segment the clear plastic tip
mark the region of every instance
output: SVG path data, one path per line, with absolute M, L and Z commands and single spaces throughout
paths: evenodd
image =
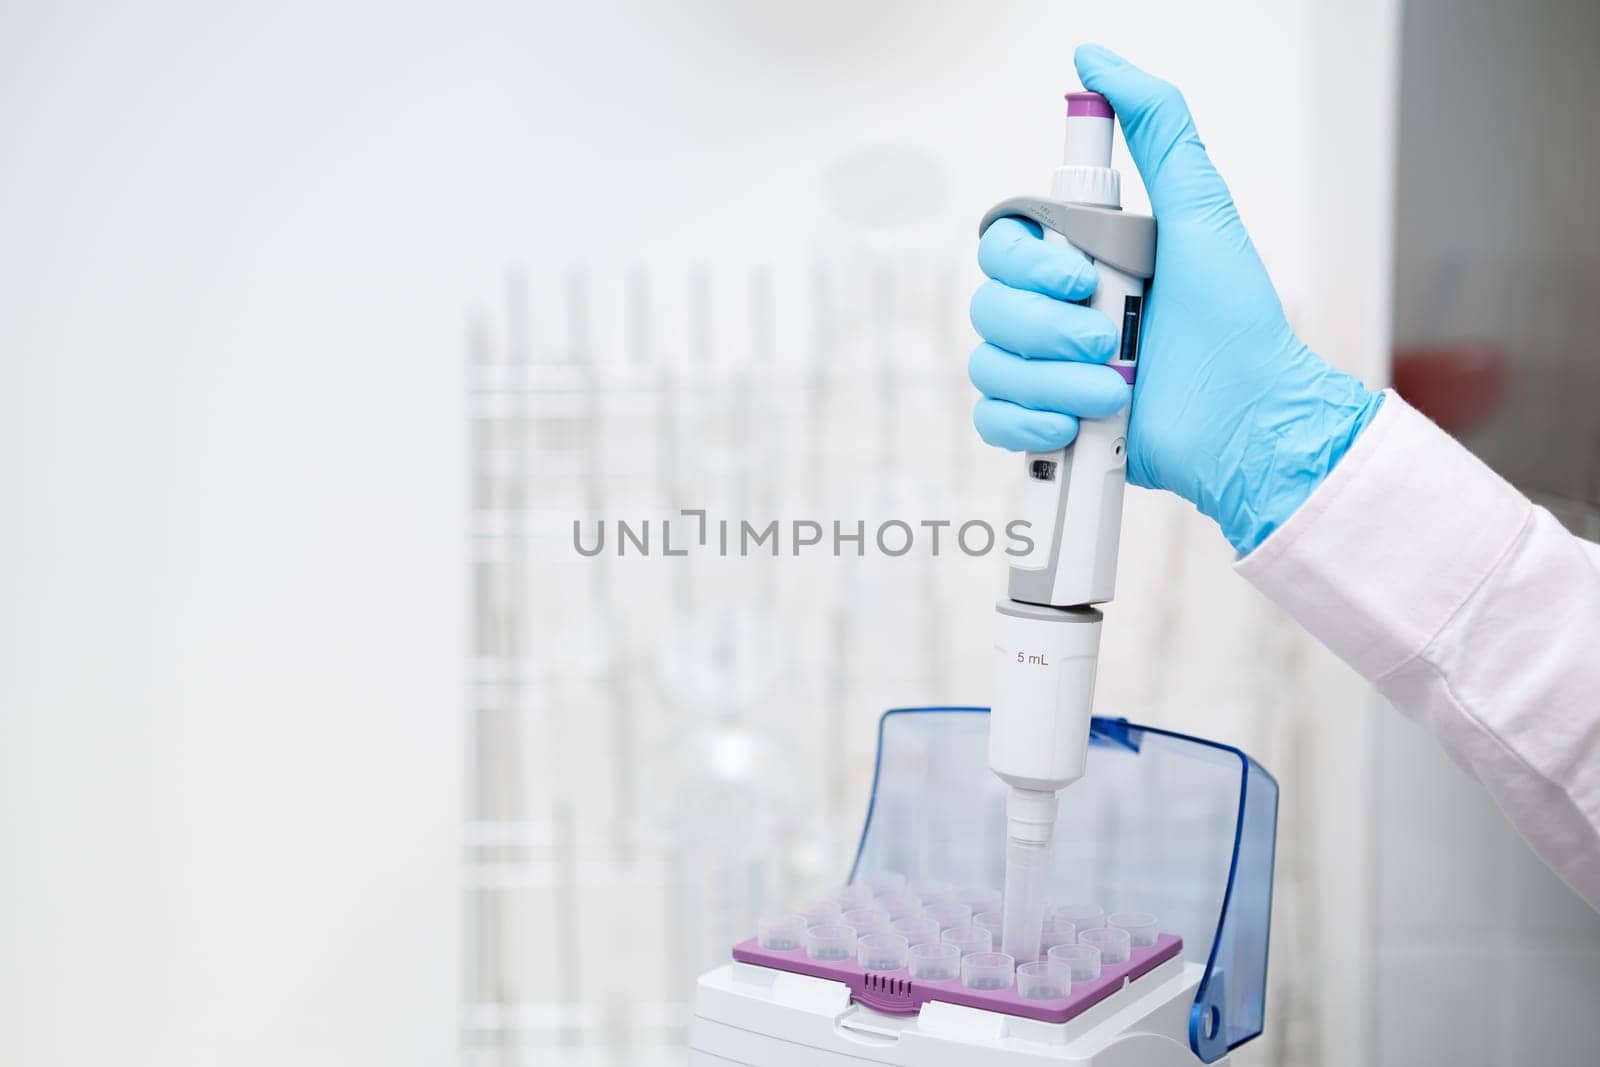
M 908 959 L 909 943 L 905 937 L 892 933 L 876 933 L 860 937 L 857 942 L 857 961 L 864 970 L 875 971 L 890 971 L 905 968 Z
M 968 904 L 953 902 L 937 903 L 929 906 L 924 910 L 927 916 L 937 921 L 941 930 L 948 929 L 953 927 L 970 925 L 973 917 L 973 910 Z
M 993 939 L 989 930 L 978 926 L 962 926 L 943 931 L 941 935 L 941 941 L 957 948 L 961 956 L 977 953 L 985 953 L 991 951 L 993 944 Z
M 964 956 L 961 965 L 962 984 L 969 988 L 981 990 L 1004 990 L 1012 985 L 1015 963 L 1011 956 L 1000 952 L 982 952 Z
M 1052 947 L 1062 944 L 1071 944 L 1077 942 L 1077 932 L 1074 922 L 1052 915 L 1045 919 L 1040 940 L 1040 952 L 1045 953 Z
M 838 902 L 834 900 L 824 900 L 808 905 L 800 910 L 800 914 L 805 918 L 807 925 L 830 925 L 843 923 L 843 912 Z
M 1002 897 L 1000 893 L 992 889 L 984 887 L 972 887 L 959 890 L 956 895 L 956 901 L 968 905 L 974 915 L 989 912 L 999 912 L 1002 905 Z
M 1083 931 L 1079 935 L 1080 943 L 1092 946 L 1098 949 L 1102 963 L 1112 965 L 1126 962 L 1131 956 L 1131 939 L 1127 930 L 1115 927 L 1102 927 Z
M 851 909 L 843 913 L 842 921 L 862 935 L 889 931 L 891 919 L 887 912 L 877 907 Z
M 941 931 L 938 921 L 927 915 L 916 915 L 897 919 L 891 924 L 891 931 L 904 937 L 913 945 L 939 942 Z
M 1071 984 L 1070 973 L 1062 966 L 1045 961 L 1035 961 L 1016 966 L 1017 994 L 1024 999 L 1039 1000 L 1059 999 L 1068 996 Z
M 1144 912 L 1122 912 L 1111 914 L 1106 921 L 1109 927 L 1124 929 L 1129 933 L 1132 947 L 1149 947 L 1155 945 L 1158 934 L 1156 915 Z
M 793 950 L 801 947 L 805 935 L 807 924 L 804 916 L 796 914 L 768 916 L 758 919 L 758 943 L 762 948 L 772 950 Z
M 911 978 L 926 981 L 942 981 L 958 978 L 962 953 L 955 945 L 947 943 L 913 944 L 908 951 L 908 967 Z
M 1049 855 L 1048 844 L 1026 841 L 1010 835 L 1006 844 L 1005 897 L 1002 910 L 1004 924 L 1000 942 L 1002 950 L 1022 963 L 1038 959 L 1046 907 L 1044 896 L 1048 871 Z
M 873 906 L 887 912 L 893 920 L 922 913 L 922 900 L 908 891 L 878 894 Z
M 917 896 L 926 906 L 955 900 L 956 889 L 951 882 L 925 878 L 912 881 L 907 887 L 907 891 Z
M 1047 962 L 1055 966 L 1065 969 L 1074 983 L 1094 981 L 1100 977 L 1101 963 L 1099 951 L 1094 945 L 1081 944 L 1063 944 L 1052 947 L 1047 954 Z
M 863 883 L 855 883 L 837 887 L 829 894 L 829 898 L 836 902 L 842 910 L 870 906 L 873 902 L 875 894 L 874 890 L 870 885 Z
M 1103 909 L 1094 904 L 1068 903 L 1051 910 L 1050 917 L 1069 921 L 1080 931 L 1097 928 L 1105 925 L 1105 913 Z
M 855 955 L 857 937 L 855 929 L 847 925 L 829 925 L 814 925 L 807 929 L 804 939 L 804 947 L 809 958 L 821 961 L 837 961 L 850 959 Z

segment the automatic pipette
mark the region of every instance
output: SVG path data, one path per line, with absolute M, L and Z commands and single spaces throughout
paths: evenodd
M 1050 840 L 1058 809 L 1058 791 L 1083 776 L 1088 746 L 1102 614 L 1095 606 L 1113 599 L 1125 475 L 1128 408 L 1107 419 L 1081 420 L 1076 438 L 1065 450 L 1025 455 L 1023 513 L 1034 539 L 1034 550 L 1010 567 L 1007 598 L 997 603 L 995 637 L 996 670 L 989 738 L 989 766 L 1008 786 L 1002 949 L 1019 963 L 1037 959 L 1043 923 Z M 1016 198 L 1000 203 L 984 217 L 979 234 L 1000 216 L 1022 216 L 1043 226 L 1046 240 L 1068 241 L 1096 263 L 1098 282 L 1089 304 L 1120 327 L 1120 347 L 1111 364 L 1131 385 L 1134 381 L 1146 283 L 1154 269 L 1155 221 L 1120 211 L 1120 174 L 1110 166 L 1114 114 L 1105 98 L 1093 92 L 1068 93 L 1064 162 L 1053 174 L 1052 199 Z

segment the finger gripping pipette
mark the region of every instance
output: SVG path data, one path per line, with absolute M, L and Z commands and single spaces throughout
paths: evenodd
M 989 742 L 990 767 L 1009 787 L 1002 948 L 1020 963 L 1038 957 L 1045 906 L 1044 888 L 1059 791 L 1083 775 L 1089 738 L 1102 614 L 1095 606 L 1113 597 L 1125 477 L 1128 407 L 1110 418 L 1080 421 L 1077 436 L 1064 450 L 1025 454 L 1022 517 L 1029 522 L 1034 549 L 1010 567 L 1007 597 L 996 604 L 995 676 Z M 1107 315 L 1120 331 L 1120 344 L 1110 365 L 1133 384 L 1147 284 L 1155 269 L 1155 219 L 1120 211 L 1120 175 L 1110 166 L 1114 114 L 1105 98 L 1093 92 L 1068 93 L 1064 164 L 1055 171 L 1050 199 L 1020 197 L 1004 201 L 984 215 L 979 235 L 997 218 L 1020 215 L 1043 227 L 1045 240 L 1069 242 L 1095 263 L 1098 281 L 1088 305 Z

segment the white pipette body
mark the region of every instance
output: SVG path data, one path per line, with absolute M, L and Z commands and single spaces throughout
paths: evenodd
M 1033 551 L 1012 565 L 1007 598 L 996 605 L 996 671 L 989 744 L 990 767 L 1009 785 L 1002 949 L 1020 963 L 1037 959 L 1044 917 L 1050 841 L 1056 819 L 1059 791 L 1083 775 L 1087 755 L 1102 615 L 1093 605 L 1111 600 L 1114 587 L 1125 475 L 1128 408 L 1107 419 L 1081 420 L 1076 439 L 1063 451 L 1026 454 L 1023 512 L 1034 541 Z M 1104 98 L 1092 93 L 1069 93 L 1063 165 L 1054 173 L 1052 199 L 1104 209 L 1120 209 L 1120 177 L 1110 165 L 1114 115 Z M 1132 383 L 1145 290 L 1145 280 L 1097 262 L 1097 289 L 1088 303 L 1122 329 L 1122 345 L 1111 365 Z M 1046 228 L 1045 239 L 1066 242 L 1064 235 Z

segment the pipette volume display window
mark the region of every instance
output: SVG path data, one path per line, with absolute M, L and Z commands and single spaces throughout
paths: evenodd
M 1137 361 L 1142 315 L 1142 295 L 1127 295 L 1124 301 L 1122 328 L 1122 344 L 1118 359 L 1131 363 Z

